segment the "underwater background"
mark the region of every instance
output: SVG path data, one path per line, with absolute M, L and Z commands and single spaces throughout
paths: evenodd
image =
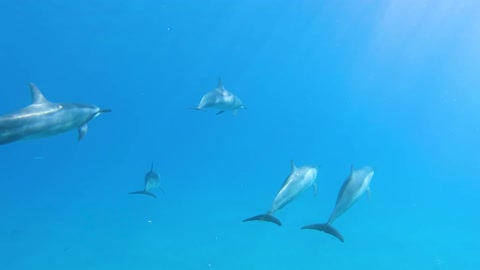
M 121 0 L 113 1 L 16 0 L 0 2 L 0 114 L 7 113 L 31 104 L 28 82 L 34 82 L 50 101 L 89 103 L 112 109 L 112 114 L 105 114 L 89 123 L 89 134 L 79 143 L 75 131 L 44 139 L 18 142 L 0 146 L 0 270 L 170 269 L 480 269 L 479 195 L 480 189 L 480 22 L 478 1 L 431 0 L 289 1 L 222 0 L 186 1 Z M 332 211 L 338 191 L 351 167 L 374 166 L 370 201 L 365 195 L 334 224 L 345 238 L 345 244 L 322 232 L 299 230 L 306 224 L 325 222 Z M 275 214 L 284 223 L 281 227 L 265 222 L 242 223 L 243 219 L 267 211 L 284 178 L 290 173 L 290 160 L 301 165 L 320 165 L 317 197 L 309 190 Z M 239 96 L 247 108 L 237 114 L 193 111 L 185 108 L 197 105 L 203 94 L 214 89 L 220 76 L 226 89 Z M 165 192 L 155 191 L 158 198 L 127 194 L 143 188 L 143 178 L 153 161 Z

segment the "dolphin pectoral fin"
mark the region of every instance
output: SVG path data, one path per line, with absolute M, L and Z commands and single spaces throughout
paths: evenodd
M 304 226 L 300 229 L 310 229 L 315 230 L 322 231 L 335 237 L 338 239 L 342 242 L 344 242 L 344 238 L 343 237 L 335 228 L 328 224 L 314 224 L 310 225 Z
M 224 111 L 220 111 L 215 114 L 217 115 L 222 114 Z
M 314 194 L 315 198 L 317 195 L 318 191 L 316 182 L 314 183 L 313 183 L 312 187 Z
M 370 188 L 367 188 L 366 191 L 368 200 L 372 199 L 371 198 L 371 192 Z
M 152 197 L 157 198 L 156 195 L 150 192 L 146 191 L 138 191 L 134 192 L 127 193 L 129 194 L 142 194 L 147 195 Z
M 279 226 L 281 226 L 281 222 L 277 218 L 270 214 L 260 214 L 246 219 L 241 222 L 255 221 L 256 220 L 261 221 L 265 221 L 273 223 Z
M 83 138 L 87 133 L 88 129 L 88 125 L 86 123 L 84 124 L 78 128 L 78 141 L 81 141 Z

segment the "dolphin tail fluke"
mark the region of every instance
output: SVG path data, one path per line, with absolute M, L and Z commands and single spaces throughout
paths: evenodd
M 243 220 L 243 222 L 253 221 L 257 220 L 260 221 L 264 221 L 273 223 L 279 226 L 281 226 L 281 224 L 280 220 L 273 216 L 274 215 L 268 214 L 260 214 Z
M 156 195 L 150 192 L 146 191 L 138 191 L 134 192 L 127 193 L 129 194 L 142 194 L 154 197 L 155 198 L 157 198 Z
M 328 224 L 314 224 L 305 226 L 300 229 L 310 229 L 315 230 L 322 231 L 335 237 L 341 241 L 342 242 L 344 242 L 344 238 L 343 237 L 338 230 L 337 231 L 334 227 L 327 223 Z

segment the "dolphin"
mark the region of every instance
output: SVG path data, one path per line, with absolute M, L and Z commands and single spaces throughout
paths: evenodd
M 336 204 L 327 222 L 323 224 L 313 224 L 302 227 L 301 229 L 311 229 L 326 232 L 324 233 L 330 234 L 337 238 L 342 242 L 344 242 L 344 238 L 331 224 L 344 213 L 366 192 L 370 199 L 370 183 L 374 174 L 374 169 L 370 167 L 365 167 L 355 170 L 352 165 L 350 174 L 344 182 L 337 196 Z
M 150 192 L 152 189 L 159 188 L 163 193 L 164 191 L 160 186 L 160 180 L 159 176 L 153 169 L 153 163 L 152 161 L 151 170 L 147 172 L 144 178 L 144 186 L 145 184 L 144 190 L 141 191 L 131 192 L 127 194 L 142 194 L 151 196 L 155 198 L 156 198 L 156 195 Z
M 218 115 L 226 111 L 232 111 L 232 115 L 236 115 L 239 109 L 246 109 L 242 102 L 239 98 L 229 91 L 225 89 L 223 84 L 221 78 L 219 78 L 218 83 L 216 89 L 209 92 L 204 95 L 201 100 L 197 107 L 189 108 L 195 110 L 206 111 L 203 109 L 209 108 L 218 110 L 217 115 Z
M 0 144 L 6 144 L 21 140 L 42 138 L 51 136 L 66 132 L 73 129 L 78 129 L 78 142 L 87 134 L 88 127 L 87 123 L 94 118 L 103 113 L 112 111 L 109 109 L 101 109 L 95 105 L 68 103 L 55 103 L 48 101 L 37 87 L 33 83 L 29 83 L 33 103 L 28 106 L 11 113 L 0 115 Z
M 296 198 L 301 194 L 307 189 L 312 186 L 315 196 L 317 192 L 316 183 L 315 181 L 317 176 L 318 171 L 318 167 L 305 166 L 301 167 L 297 167 L 292 160 L 291 163 L 291 172 L 282 185 L 279 191 L 274 199 L 272 204 L 270 208 L 267 213 L 254 216 L 243 220 L 243 222 L 251 221 L 255 220 L 271 222 L 281 226 L 281 222 L 277 218 L 273 216 L 273 213 L 281 209 Z

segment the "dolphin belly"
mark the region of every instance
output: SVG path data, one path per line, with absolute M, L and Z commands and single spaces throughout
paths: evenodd
M 311 171 L 307 171 L 300 174 L 291 176 L 291 179 L 288 184 L 283 187 L 279 192 L 273 201 L 272 206 L 270 210 L 272 213 L 276 211 L 281 209 L 291 202 L 313 185 L 315 181 L 317 174 L 316 170 Z

